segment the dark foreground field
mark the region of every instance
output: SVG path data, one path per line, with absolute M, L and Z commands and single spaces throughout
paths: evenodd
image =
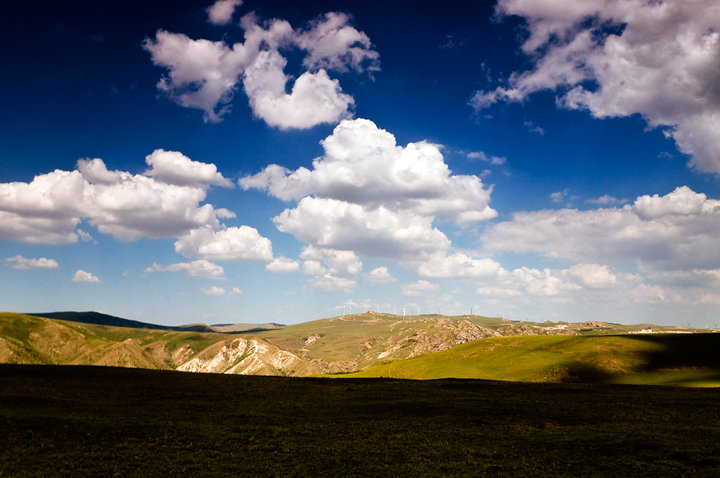
M 262 476 L 439 476 L 443 475 L 720 476 L 720 390 L 625 386 L 600 386 L 569 384 L 523 384 L 464 380 L 410 381 L 367 379 L 301 379 L 211 375 L 95 367 L 18 366 L 0 365 L 0 476 L 237 476 L 254 472 Z

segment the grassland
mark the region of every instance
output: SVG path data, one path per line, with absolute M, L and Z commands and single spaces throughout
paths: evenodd
M 464 344 L 442 352 L 377 365 L 343 377 L 384 377 L 417 379 L 464 378 L 534 382 L 575 381 L 579 382 L 698 386 L 720 386 L 720 334 L 660 334 L 653 335 L 591 336 L 528 336 L 488 338 Z
M 249 474 L 276 476 L 719 476 L 720 464 L 720 391 L 713 389 L 572 384 L 528 384 L 459 380 L 417 381 L 370 379 L 339 380 L 233 376 L 115 368 L 1 365 L 0 376 L 0 476 L 238 476 Z

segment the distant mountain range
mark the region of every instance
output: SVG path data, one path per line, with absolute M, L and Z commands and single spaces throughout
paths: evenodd
M 64 312 L 30 313 L 26 315 L 82 323 L 120 327 L 163 330 L 206 332 L 246 332 L 250 331 L 255 332 L 274 329 L 282 327 L 284 325 L 275 323 L 257 324 L 218 324 L 214 325 L 196 324 L 177 326 L 166 326 L 132 320 L 92 311 L 84 312 L 66 311 Z
M 286 326 L 278 324 L 196 324 L 174 327 L 145 323 L 94 312 L 54 312 L 38 314 L 0 313 L 0 363 L 120 366 L 198 372 L 294 376 L 318 375 L 419 378 L 459 377 L 527 381 L 601 381 L 605 383 L 646 383 L 707 386 L 720 384 L 720 359 L 715 352 L 720 346 L 720 335 L 701 330 L 643 324 L 623 325 L 600 322 L 572 323 L 536 323 L 477 316 L 422 315 L 405 317 L 373 312 L 325 319 Z

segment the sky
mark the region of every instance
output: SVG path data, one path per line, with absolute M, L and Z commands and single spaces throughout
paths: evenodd
M 90 310 L 160 324 L 263 322 L 293 323 L 370 310 L 399 314 L 431 313 L 500 316 L 513 320 L 674 324 L 698 327 L 720 326 L 720 5 L 715 0 L 522 0 L 427 2 L 292 1 L 252 0 L 120 2 L 30 1 L 5 6 L 0 22 L 0 111 L 0 310 L 19 312 Z

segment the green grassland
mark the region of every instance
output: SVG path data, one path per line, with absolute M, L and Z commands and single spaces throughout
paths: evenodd
M 617 385 L 543 384 L 457 380 L 412 381 L 381 379 L 324 379 L 236 376 L 98 367 L 0 365 L 0 477 L 58 476 L 89 477 L 106 476 L 486 476 L 718 476 L 720 472 L 720 390 Z
M 653 335 L 592 336 L 527 336 L 487 338 L 461 345 L 445 351 L 404 360 L 379 364 L 344 377 L 384 377 L 418 379 L 433 379 L 449 377 L 532 382 L 584 381 L 582 382 L 698 386 L 720 386 L 720 334 L 659 334 Z

